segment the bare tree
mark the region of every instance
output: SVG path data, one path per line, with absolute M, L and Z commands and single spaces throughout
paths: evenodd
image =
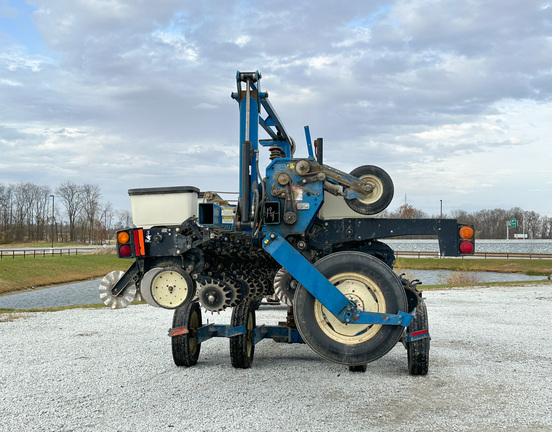
M 88 231 L 88 242 L 91 243 L 95 240 L 94 233 L 95 220 L 100 210 L 100 205 L 101 193 L 98 185 L 86 184 L 82 188 L 82 195 L 83 199 L 82 204 L 86 222 L 85 223 L 85 227 Z
M 82 210 L 82 205 L 83 199 L 82 188 L 71 181 L 67 181 L 59 186 L 56 191 L 56 192 L 65 208 L 69 222 L 69 241 L 75 241 L 75 228 L 77 219 Z
M 542 233 L 543 225 L 543 221 L 540 215 L 533 211 L 528 211 L 523 214 L 523 218 L 522 222 L 523 224 L 523 228 L 529 239 L 530 238 L 538 238 L 540 233 Z
M 8 242 L 11 234 L 11 230 L 12 198 L 12 186 L 6 187 L 4 185 L 0 185 L 0 242 Z
M 112 202 L 107 202 L 103 207 L 101 211 L 100 221 L 103 223 L 102 238 L 104 239 L 108 238 L 109 231 L 110 231 L 113 224 L 113 220 L 115 216 L 115 212 L 111 203 Z
M 396 211 L 392 212 L 386 212 L 385 215 L 386 217 L 404 219 L 423 218 L 428 216 L 422 211 L 413 207 L 411 204 L 405 203 L 399 207 Z
M 126 210 L 120 210 L 117 214 L 118 219 L 116 224 L 114 228 L 117 229 L 121 229 L 131 227 L 133 226 L 132 216 L 130 211 Z

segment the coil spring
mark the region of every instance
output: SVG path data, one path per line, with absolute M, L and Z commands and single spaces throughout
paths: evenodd
M 272 146 L 270 148 L 269 146 L 270 155 L 269 157 L 271 161 L 277 158 L 284 158 L 287 156 L 286 155 L 283 149 L 277 146 Z

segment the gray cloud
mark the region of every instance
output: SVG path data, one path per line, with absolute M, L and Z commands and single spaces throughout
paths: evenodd
M 100 184 L 108 200 L 126 201 L 126 188 L 190 183 L 206 189 L 237 182 L 238 105 L 230 99 L 236 70 L 262 70 L 262 85 L 304 154 L 303 126 L 310 123 L 312 134 L 326 138 L 328 163 L 347 171 L 362 163 L 380 164 L 394 175 L 408 172 L 427 188 L 416 187 L 412 181 L 396 180 L 397 185 L 413 195 L 424 189 L 419 207 L 441 195 L 460 196 L 454 186 L 445 186 L 470 168 L 461 155 L 472 154 L 496 163 L 495 149 L 505 149 L 505 154 L 540 140 L 537 131 L 527 132 L 505 108 L 530 99 L 550 111 L 552 56 L 552 8 L 545 2 L 400 1 L 339 3 L 332 1 L 302 2 L 276 1 L 269 3 L 172 1 L 100 1 L 32 0 L 32 19 L 46 48 L 40 51 L 13 43 L 0 48 L 0 145 L 5 153 L 1 181 L 27 180 L 54 185 L 68 180 Z M 8 4 L 0 13 L 7 19 L 15 19 Z M 463 192 L 479 194 L 476 182 Z M 545 122 L 534 120 L 534 129 L 542 128 Z M 488 198 L 476 198 L 483 208 Z M 541 207 L 542 213 L 552 213 L 552 209 Z M 519 203 L 505 202 L 506 209 Z

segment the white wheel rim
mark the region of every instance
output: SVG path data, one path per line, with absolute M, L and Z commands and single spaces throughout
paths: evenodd
M 187 298 L 189 290 L 188 283 L 180 273 L 172 270 L 168 270 L 166 271 L 161 271 L 155 275 L 151 283 L 150 291 L 153 299 L 160 306 L 166 308 L 174 308 L 184 303 Z
M 362 197 L 359 197 L 358 200 L 364 204 L 371 204 L 377 201 L 382 197 L 383 193 L 383 184 L 381 180 L 377 177 L 372 175 L 365 175 L 360 177 L 360 180 L 368 182 L 374 185 L 374 189 L 370 193 Z
M 379 313 L 386 313 L 385 299 L 381 290 L 369 277 L 358 273 L 348 272 L 336 275 L 329 279 L 344 295 L 355 303 L 360 311 L 365 311 Z M 364 342 L 372 338 L 380 329 L 382 325 L 352 324 L 348 324 L 342 323 L 317 300 L 315 300 L 314 308 L 315 318 L 319 326 L 325 334 L 334 340 L 344 344 L 356 344 Z

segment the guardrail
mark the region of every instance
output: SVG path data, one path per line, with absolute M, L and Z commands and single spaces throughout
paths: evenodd
M 552 259 L 552 254 L 536 253 L 521 253 L 499 252 L 477 252 L 473 255 L 462 256 L 461 258 L 481 258 L 485 259 L 490 258 L 515 259 Z M 403 257 L 426 258 L 435 258 L 439 257 L 439 252 L 421 252 L 395 251 L 395 256 L 398 257 L 403 256 Z
M 31 258 L 68 255 L 89 254 L 95 252 L 97 248 L 89 248 L 70 247 L 66 248 L 58 248 L 22 249 L 0 249 L 0 260 L 7 258 L 15 259 L 15 257 Z

